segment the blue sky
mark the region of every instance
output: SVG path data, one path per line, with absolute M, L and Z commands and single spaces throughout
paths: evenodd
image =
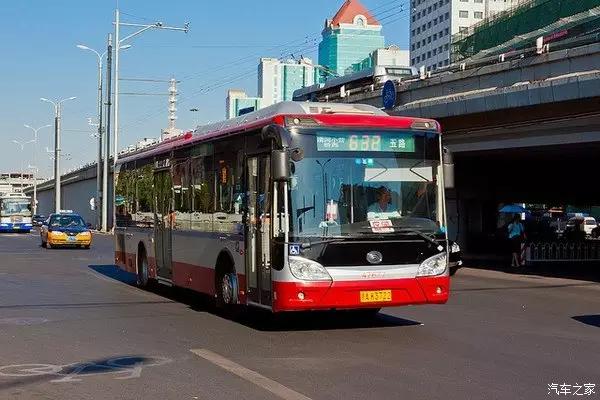
M 227 88 L 242 88 L 252 95 L 256 95 L 256 72 L 259 57 L 285 57 L 302 55 L 316 59 L 316 45 L 325 20 L 333 16 L 344 0 L 268 0 L 219 2 L 195 0 L 120 0 L 119 4 L 124 22 L 145 23 L 161 21 L 169 25 L 180 26 L 189 21 L 191 25 L 190 32 L 149 31 L 134 39 L 131 48 L 121 53 L 121 78 L 181 79 L 178 128 L 191 128 L 195 125 L 223 119 Z M 11 140 L 31 140 L 34 134 L 22 124 L 37 126 L 52 123 L 54 111 L 50 104 L 41 102 L 40 96 L 52 99 L 77 96 L 76 100 L 64 103 L 63 120 L 63 152 L 72 154 L 71 159 L 63 161 L 64 170 L 95 159 L 95 143 L 86 119 L 96 115 L 96 59 L 94 54 L 75 48 L 80 42 L 100 51 L 105 48 L 107 36 L 111 30 L 116 0 L 6 0 L 0 2 L 0 14 L 3 20 L 0 30 L 0 84 L 0 171 L 19 170 L 23 159 L 25 166 L 33 161 L 33 145 L 28 145 L 23 153 Z M 157 137 L 167 123 L 167 96 L 121 96 L 121 145 L 131 144 L 145 137 Z M 396 44 L 403 48 L 408 47 L 408 21 L 405 0 L 363 0 L 363 4 L 382 19 L 387 44 Z M 53 129 L 40 130 L 37 158 L 42 175 L 51 176 L 51 162 L 45 147 L 53 148 Z M 167 83 L 147 83 L 121 82 L 122 92 L 167 93 Z M 199 109 L 197 113 L 190 112 L 191 107 Z

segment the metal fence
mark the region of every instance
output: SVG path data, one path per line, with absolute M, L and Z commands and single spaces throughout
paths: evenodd
M 530 243 L 527 247 L 525 253 L 525 260 L 527 264 L 541 262 L 600 262 L 600 241 L 592 240 L 582 242 L 546 242 Z

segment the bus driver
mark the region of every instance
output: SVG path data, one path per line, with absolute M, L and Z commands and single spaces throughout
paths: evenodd
M 376 191 L 377 197 L 377 201 L 372 204 L 368 207 L 367 214 L 369 220 L 373 219 L 384 218 L 399 218 L 401 215 L 399 211 L 397 206 L 392 203 L 392 195 L 389 189 L 384 186 L 380 186 Z

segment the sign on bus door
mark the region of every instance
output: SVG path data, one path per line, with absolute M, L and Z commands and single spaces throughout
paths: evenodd
M 158 277 L 166 279 L 172 279 L 172 230 L 174 222 L 174 214 L 172 206 L 172 180 L 170 170 L 156 171 L 154 175 L 155 205 L 155 251 Z
M 272 305 L 271 280 L 271 237 L 272 225 L 271 221 L 272 209 L 272 195 L 269 189 L 270 183 L 270 155 L 261 155 L 254 157 L 250 157 L 247 162 L 248 212 L 246 243 L 246 271 L 248 299 L 253 302 L 265 305 Z

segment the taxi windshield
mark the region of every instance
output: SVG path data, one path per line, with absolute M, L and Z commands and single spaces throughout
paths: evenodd
M 51 218 L 49 226 L 52 228 L 71 228 L 75 227 L 80 228 L 86 226 L 83 220 L 80 216 L 74 215 L 62 215 L 58 216 L 54 216 Z

